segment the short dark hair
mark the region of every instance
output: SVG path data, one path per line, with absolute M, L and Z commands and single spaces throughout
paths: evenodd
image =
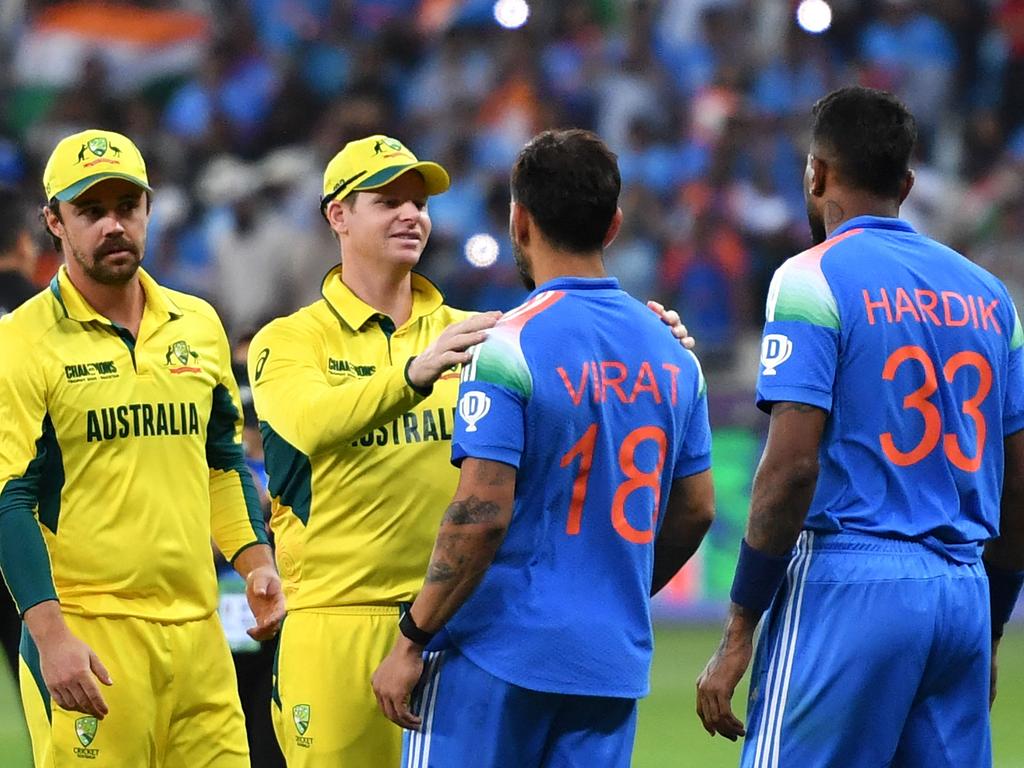
M 62 218 L 59 206 L 59 201 L 56 197 L 52 197 L 40 211 L 39 216 L 46 234 L 50 239 L 57 254 L 62 254 L 62 249 L 61 240 L 49 227 L 46 221 L 45 210 L 47 207 L 51 210 L 58 221 L 62 222 Z
M 889 92 L 857 86 L 836 90 L 814 104 L 812 132 L 815 143 L 831 154 L 842 179 L 852 187 L 886 198 L 898 197 L 907 172 L 917 136 L 916 121 L 904 104 Z
M 10 252 L 16 247 L 19 238 L 29 227 L 27 208 L 23 195 L 14 188 L 3 183 L 0 187 L 0 211 L 4 212 L 6 222 L 5 226 L 0 227 L 0 255 Z
M 523 148 L 516 159 L 511 176 L 512 201 L 528 210 L 545 237 L 555 247 L 576 253 L 583 253 L 600 249 L 617 209 L 621 182 L 616 156 L 596 134 L 580 129 L 541 132 Z

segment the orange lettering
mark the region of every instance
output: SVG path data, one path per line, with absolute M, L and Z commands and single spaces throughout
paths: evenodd
M 867 315 L 870 325 L 875 325 L 874 310 L 878 308 L 883 308 L 885 312 L 887 322 L 892 324 L 893 320 L 892 309 L 887 292 L 884 288 L 880 288 L 881 299 L 878 301 L 872 301 L 869 293 L 867 289 L 862 290 Z
M 624 363 L 616 361 L 603 361 L 600 363 L 601 369 L 601 398 L 602 402 L 607 402 L 607 391 L 610 389 L 614 390 L 621 402 L 625 403 L 629 402 L 626 395 L 620 385 L 627 379 L 627 369 Z M 613 378 L 608 375 L 608 369 L 614 369 L 619 375 Z
M 944 315 L 945 324 L 950 327 L 961 327 L 967 325 L 969 317 L 969 309 L 967 301 L 959 294 L 951 291 L 942 291 L 941 293 Z M 950 299 L 953 298 L 960 302 L 963 312 L 963 316 L 958 319 L 954 319 L 951 310 Z
M 917 322 L 921 323 L 921 318 L 913 304 L 909 295 L 904 288 L 900 287 L 896 289 L 895 300 L 896 307 L 895 316 L 895 322 L 901 322 L 903 314 L 908 313 L 912 315 Z
M 999 303 L 998 299 L 993 300 L 990 304 L 985 305 L 979 296 L 979 301 L 982 305 L 980 310 L 982 325 L 984 329 L 988 330 L 988 321 L 991 320 L 994 330 L 1001 335 L 1001 328 L 996 317 L 995 318 L 994 312 Z
M 655 404 L 661 404 L 661 395 L 649 362 L 643 361 L 640 367 L 637 378 L 630 396 L 629 401 L 631 403 L 635 402 L 638 395 L 643 392 L 653 393 Z M 647 384 L 643 383 L 646 374 Z
M 934 291 L 919 289 L 915 289 L 915 296 L 923 317 L 926 313 L 933 324 L 941 327 L 942 323 L 934 310 L 938 303 L 938 298 Z M 925 297 L 931 301 L 924 302 Z
M 586 389 L 590 364 L 589 362 L 584 362 L 583 365 L 578 390 L 574 389 L 566 371 L 561 366 L 556 369 L 574 405 L 579 407 Z
M 677 379 L 681 369 L 677 366 L 667 363 L 663 363 L 662 368 L 671 374 L 670 383 L 671 381 L 670 392 L 670 402 L 673 406 L 677 404 L 678 396 L 678 391 Z

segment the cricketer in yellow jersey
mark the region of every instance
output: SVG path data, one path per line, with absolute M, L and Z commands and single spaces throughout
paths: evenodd
M 77 765 L 81 757 L 94 766 L 177 766 L 227 768 L 249 766 L 244 725 L 229 651 L 216 615 L 217 588 L 210 548 L 210 537 L 246 579 L 249 602 L 258 624 L 250 631 L 258 639 L 274 634 L 283 616 L 285 602 L 240 444 L 242 417 L 226 336 L 214 310 L 203 300 L 160 287 L 142 269 L 151 193 L 142 156 L 127 136 L 93 129 L 62 139 L 44 170 L 45 224 L 66 258 L 50 286 L 0 322 L 0 566 L 25 622 L 21 648 L 20 684 L 37 766 Z
M 451 369 L 470 358 L 464 350 L 481 341 L 499 313 L 471 314 L 445 306 L 440 292 L 426 279 L 413 272 L 431 231 L 427 199 L 448 189 L 448 174 L 436 163 L 419 161 L 404 145 L 390 137 L 377 135 L 348 143 L 325 168 L 321 210 L 340 243 L 341 262 L 323 280 L 321 300 L 268 324 L 250 345 L 249 376 L 262 429 L 273 510 L 271 522 L 289 612 L 282 629 L 272 708 L 278 737 L 290 768 L 397 765 L 401 756 L 401 730 L 380 714 L 370 684 L 372 673 L 395 641 L 400 604 L 411 602 L 419 588 L 442 513 L 454 491 L 458 474 L 449 461 L 459 374 Z M 651 305 L 687 346 L 692 345 L 676 313 Z

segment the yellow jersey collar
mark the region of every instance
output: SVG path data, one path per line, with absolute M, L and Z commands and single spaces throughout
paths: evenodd
M 335 313 L 354 331 L 358 331 L 372 318 L 383 314 L 360 299 L 341 279 L 341 266 L 337 265 L 329 271 L 322 282 L 321 294 Z M 411 285 L 413 298 L 411 315 L 408 323 L 432 313 L 443 305 L 443 296 L 440 291 L 430 280 L 415 272 L 411 272 Z
M 81 322 L 98 321 L 109 325 L 111 322 L 92 308 L 71 281 L 67 273 L 66 266 L 62 265 L 49 283 L 51 292 L 62 309 L 66 317 Z M 143 288 L 146 302 L 145 311 L 167 320 L 182 316 L 183 312 L 173 301 L 163 288 L 140 267 L 137 273 Z

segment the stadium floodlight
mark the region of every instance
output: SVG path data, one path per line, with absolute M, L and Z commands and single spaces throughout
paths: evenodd
M 828 30 L 832 22 L 832 9 L 825 0 L 802 0 L 798 7 L 796 16 L 798 25 L 805 31 L 812 34 L 819 34 Z
M 465 245 L 465 258 L 473 267 L 485 268 L 494 264 L 498 258 L 499 246 L 495 238 L 488 234 L 480 233 L 469 237 Z
M 507 29 L 516 29 L 523 26 L 526 22 L 530 13 L 530 8 L 528 4 L 525 0 L 497 0 L 494 5 L 493 9 L 494 17 L 499 25 Z

